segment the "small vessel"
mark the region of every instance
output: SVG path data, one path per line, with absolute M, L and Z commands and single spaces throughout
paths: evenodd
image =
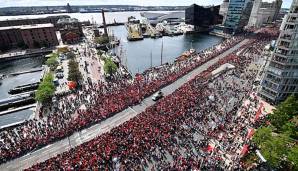
M 189 50 L 184 52 L 185 53 L 181 53 L 183 54 L 175 59 L 175 62 L 180 61 L 186 60 L 186 59 L 190 57 L 196 53 L 196 50 L 192 48 L 190 49 Z
M 0 80 L 2 80 L 6 77 L 5 76 L 4 74 L 0 74 Z

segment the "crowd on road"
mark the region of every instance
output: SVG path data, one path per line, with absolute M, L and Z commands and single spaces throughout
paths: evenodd
M 184 61 L 168 64 L 155 68 L 146 71 L 142 74 L 138 74 L 134 80 L 126 79 L 114 79 L 109 82 L 100 82 L 96 84 L 91 84 L 84 85 L 82 89 L 71 95 L 58 97 L 52 108 L 51 113 L 39 120 L 30 120 L 17 127 L 4 129 L 0 133 L 0 162 L 2 163 L 70 135 L 77 131 L 110 117 L 128 107 L 139 103 L 143 99 L 165 86 L 173 82 L 190 71 L 222 53 L 243 40 L 243 35 L 226 40 L 220 44 L 204 51 Z M 185 85 L 176 92 L 160 102 L 156 105 L 147 109 L 146 112 L 138 116 L 132 120 L 104 135 L 94 140 L 68 152 L 69 154 L 57 157 L 35 167 L 48 166 L 52 167 L 61 166 L 79 168 L 86 168 L 94 166 L 112 166 L 112 161 L 121 162 L 123 165 L 136 167 L 140 162 L 146 164 L 145 160 L 150 160 L 149 153 L 159 149 L 152 148 L 153 145 L 160 145 L 161 149 L 165 149 L 169 148 L 169 152 L 176 156 L 175 160 L 177 165 L 183 166 L 183 163 L 195 162 L 199 160 L 194 159 L 188 160 L 182 157 L 177 157 L 180 152 L 175 146 L 169 144 L 175 142 L 185 144 L 184 140 L 180 140 L 173 138 L 175 130 L 179 136 L 192 136 L 190 133 L 186 134 L 182 129 L 179 133 L 178 122 L 188 120 L 185 117 L 198 114 L 198 119 L 204 116 L 197 112 L 196 106 L 197 102 L 204 102 L 208 103 L 204 97 L 209 94 L 197 90 L 203 89 L 203 87 L 198 88 L 201 77 L 197 77 L 196 79 Z M 277 36 L 272 33 L 264 32 L 259 34 L 260 41 L 251 40 L 257 45 L 265 42 L 265 38 L 269 40 L 268 35 Z M 165 150 L 152 156 L 157 159 L 165 155 Z M 242 61 L 236 58 L 228 62 L 234 62 L 239 66 Z M 263 46 L 259 46 L 250 50 L 253 52 Z M 170 125 L 176 125 L 173 129 Z M 166 164 L 159 163 L 157 166 Z M 230 56 L 224 59 L 233 58 Z M 188 110 L 190 109 L 194 110 L 194 112 Z M 68 156 L 71 160 L 67 160 Z M 264 41 L 261 41 L 263 36 Z M 207 110 L 206 113 L 211 112 Z M 91 152 L 85 153 L 90 150 Z
M 249 147 L 249 140 L 251 136 L 250 129 L 254 126 L 256 109 L 258 106 L 258 100 L 255 95 L 251 92 L 254 78 L 256 73 L 249 71 L 245 71 L 245 69 L 253 59 L 252 53 L 259 53 L 258 49 L 265 46 L 268 41 L 261 38 L 258 41 L 252 40 L 238 51 L 227 56 L 181 87 L 172 94 L 162 99 L 154 105 L 147 108 L 145 112 L 104 134 L 69 151 L 34 166 L 27 170 L 58 170 L 62 168 L 69 170 L 167 170 L 175 169 L 178 170 L 195 170 L 200 168 L 204 170 L 223 170 L 241 169 L 241 164 L 240 159 L 247 151 Z M 226 63 L 232 64 L 237 68 L 226 71 L 216 76 L 211 75 L 212 71 Z

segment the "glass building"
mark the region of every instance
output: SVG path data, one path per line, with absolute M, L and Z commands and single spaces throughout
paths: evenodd
M 278 39 L 273 53 L 269 59 L 261 82 L 261 87 L 258 94 L 269 102 L 275 103 L 276 104 L 286 99 L 290 95 L 294 93 L 297 94 L 298 92 L 298 0 L 293 0 L 291 7 L 288 14 L 284 18 L 280 30 L 280 34 Z
M 225 28 L 225 30 L 224 31 L 228 33 L 236 33 L 242 31 L 242 30 L 247 24 L 248 23 L 253 4 L 251 0 L 230 0 L 229 3 L 227 14 L 223 24 Z

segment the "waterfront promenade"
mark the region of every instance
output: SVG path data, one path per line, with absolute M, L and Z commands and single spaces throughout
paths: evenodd
M 6 163 L 0 166 L 0 170 L 21 170 L 29 167 L 35 164 L 46 160 L 56 155 L 64 152 L 70 149 L 94 138 L 104 133 L 109 131 L 113 128 L 118 126 L 139 114 L 144 111 L 148 107 L 154 104 L 150 97 L 144 99 L 140 105 L 136 105 L 126 109 L 123 111 L 118 113 L 112 117 L 107 119 L 100 123 L 76 133 L 69 137 L 55 143 L 49 145 L 45 147 L 21 157 Z M 231 48 L 225 52 L 202 65 L 196 68 L 196 69 L 182 77 L 176 81 L 162 89 L 165 95 L 169 95 L 185 83 L 198 74 L 205 70 L 210 66 L 214 64 L 219 60 L 238 49 L 240 47 L 249 41 L 246 39 L 235 46 Z

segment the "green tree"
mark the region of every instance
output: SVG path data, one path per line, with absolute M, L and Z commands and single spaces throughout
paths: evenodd
M 106 58 L 105 61 L 104 66 L 104 70 L 106 74 L 113 75 L 117 70 L 117 65 L 113 62 L 111 58 Z
M 297 142 L 298 134 L 298 98 L 292 95 L 290 96 L 273 111 L 269 116 L 272 126 L 268 127 L 260 127 L 256 132 L 253 138 L 253 142 L 259 147 L 261 152 L 270 165 L 270 166 L 278 169 L 293 168 L 293 170 L 298 170 L 298 152 L 297 145 L 294 143 Z
M 279 130 L 281 130 L 282 126 L 291 119 L 295 116 L 297 116 L 298 114 L 298 101 L 297 97 L 293 96 L 290 96 L 283 102 L 278 106 L 276 110 L 275 109 L 271 115 L 269 115 L 271 123 Z
M 266 141 L 271 141 L 272 139 L 272 128 L 270 127 L 261 127 L 258 129 L 257 130 L 253 137 L 253 142 L 257 144 L 258 146 L 262 147 Z
M 46 62 L 46 64 L 49 68 L 50 66 L 50 68 L 53 72 L 57 67 L 59 64 L 59 62 L 58 62 L 56 57 L 52 56 L 53 57 L 48 58 Z
M 291 163 L 292 167 L 293 165 L 293 170 L 298 170 L 298 145 L 295 145 L 290 151 L 288 155 L 288 159 Z
M 295 124 L 293 120 L 291 122 L 287 122 L 287 123 L 283 125 L 281 129 L 283 133 L 288 135 L 289 136 L 294 139 L 298 139 L 298 126 L 296 125 Z
M 45 103 L 50 101 L 53 96 L 55 92 L 55 87 L 53 83 L 53 78 L 54 78 L 52 74 L 50 73 L 46 75 L 43 80 L 40 84 L 38 88 L 36 93 L 35 94 L 35 98 L 38 102 Z
M 76 55 L 72 52 L 69 52 L 66 54 L 67 58 L 67 59 L 71 59 L 75 58 Z
M 272 136 L 272 138 L 270 139 L 264 140 L 261 144 L 261 152 L 271 167 L 276 167 L 280 166 L 282 161 L 285 160 L 288 150 L 288 145 L 290 142 L 290 137 L 289 139 L 288 135 L 280 134 L 278 135 Z
M 97 37 L 94 39 L 95 43 L 100 44 L 104 44 L 109 43 L 109 37 L 105 36 L 100 36 L 102 37 Z
M 69 81 L 73 81 L 77 83 L 80 83 L 82 79 L 82 77 L 81 72 L 80 72 L 78 63 L 73 59 L 71 59 L 68 64 L 69 69 L 68 78 Z

